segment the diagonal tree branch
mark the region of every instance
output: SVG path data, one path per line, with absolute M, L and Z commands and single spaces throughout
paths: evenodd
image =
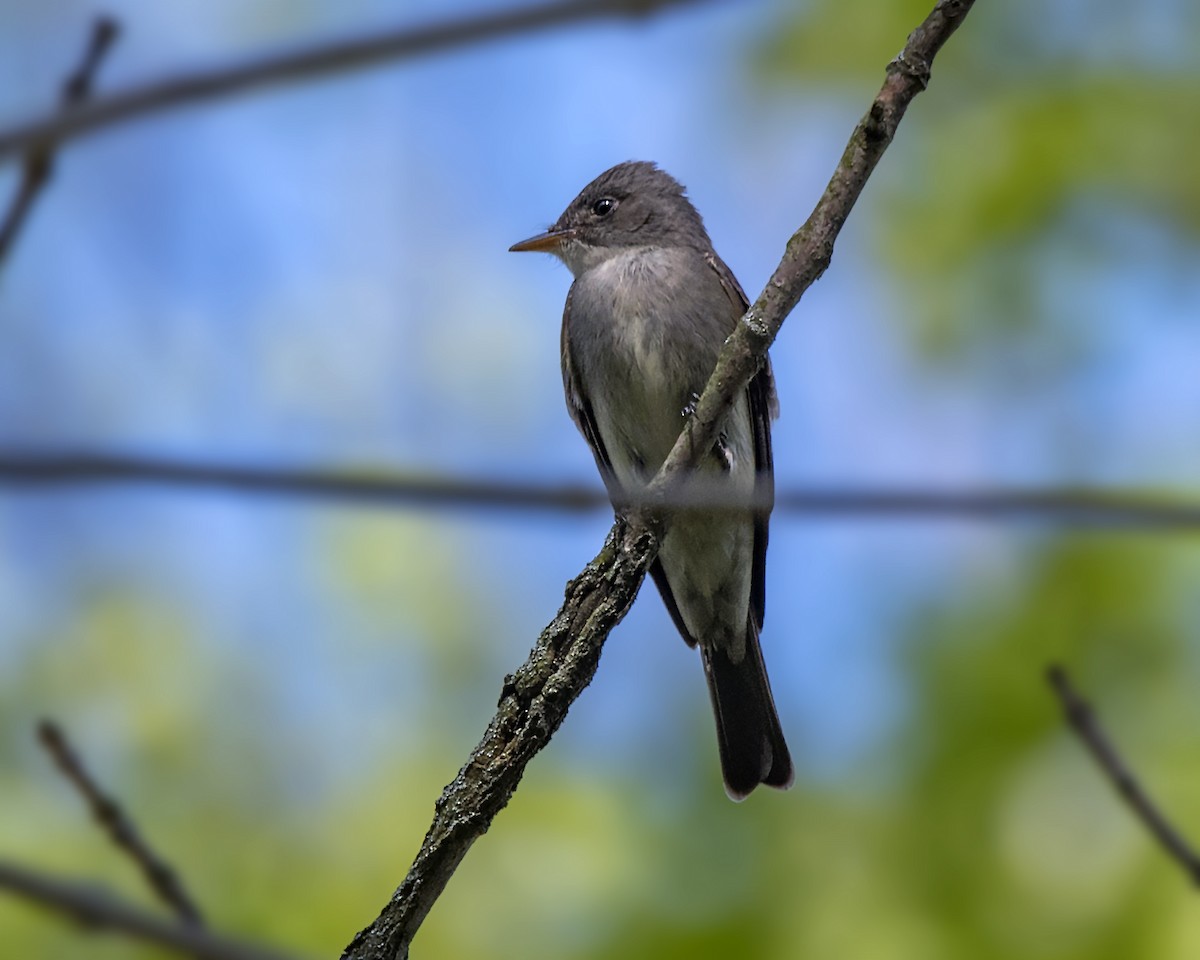
M 1200 886 L 1200 856 L 1168 819 L 1131 771 L 1110 739 L 1090 705 L 1074 688 L 1065 670 L 1060 665 L 1052 665 L 1047 672 L 1047 679 L 1063 710 L 1066 721 L 1136 818 L 1142 823 L 1171 859 L 1181 867 L 1195 885 Z
M 719 427 L 730 404 L 759 369 L 781 325 L 806 290 L 824 273 L 831 261 L 835 240 L 883 153 L 888 148 L 910 102 L 929 83 L 932 60 L 972 8 L 974 0 L 939 0 L 930 15 L 910 36 L 900 55 L 887 66 L 885 83 L 852 134 L 834 174 L 810 216 L 788 242 L 785 255 L 723 349 L 711 379 L 652 487 L 661 493 L 683 469 L 716 441 Z
M 51 720 L 42 720 L 38 726 L 38 738 L 61 772 L 83 797 L 93 817 L 117 847 L 126 853 L 138 867 L 153 892 L 187 925 L 203 926 L 202 916 L 174 869 L 153 851 L 119 803 L 102 790 L 91 775 L 59 726 Z
M 381 62 L 415 56 L 520 33 L 527 33 L 570 22 L 609 17 L 644 15 L 668 6 L 693 3 L 697 0 L 562 0 L 409 28 L 290 51 L 264 55 L 233 66 L 181 74 L 92 101 L 60 115 L 44 117 L 0 131 L 0 159 L 35 146 L 45 149 L 102 128 L 156 112 L 265 86 L 375 65 Z
M 73 880 L 62 879 L 0 859 L 0 888 L 20 898 L 67 916 L 94 930 L 121 933 L 143 942 L 154 944 L 198 960 L 295 960 L 284 953 L 217 935 L 199 927 L 160 917 L 135 907 L 92 886 Z
M 483 834 L 514 793 L 529 761 L 546 745 L 565 717 L 568 709 L 594 676 L 606 636 L 627 612 L 638 591 L 657 542 L 654 535 L 619 518 L 595 559 L 567 586 L 565 602 L 555 618 L 542 633 L 527 661 L 504 681 L 497 712 L 455 779 L 446 787 L 435 806 L 435 819 L 405 880 L 376 921 L 356 937 L 343 956 L 349 958 L 407 958 L 409 942 L 474 841 Z
M 51 177 L 53 163 L 52 145 L 44 141 L 30 142 L 25 158 L 21 178 L 11 205 L 0 226 L 0 266 L 5 261 L 37 197 Z M 89 95 L 96 72 L 119 32 L 115 21 L 102 16 L 95 23 L 81 64 L 64 85 L 62 96 L 62 108 L 65 113 L 83 103 Z
M 627 519 L 617 519 L 600 553 L 567 588 L 565 604 L 540 637 L 525 664 L 505 680 L 497 713 L 456 778 L 446 787 L 436 805 L 434 820 L 408 873 L 377 919 L 353 939 L 342 960 L 393 960 L 407 957 L 411 940 L 461 860 L 513 794 L 530 759 L 544 747 L 595 672 L 604 640 L 628 610 L 659 547 L 663 520 L 651 510 L 640 510 Z M 659 492 L 668 489 L 714 441 L 721 417 L 761 364 L 777 331 L 804 291 L 828 266 L 835 238 L 913 97 L 926 86 L 933 57 L 970 10 L 974 0 L 938 0 L 934 10 L 909 38 L 902 54 L 889 66 L 884 86 L 853 133 L 843 158 L 812 215 L 788 245 L 784 258 L 764 291 L 728 341 L 694 414 L 652 486 Z

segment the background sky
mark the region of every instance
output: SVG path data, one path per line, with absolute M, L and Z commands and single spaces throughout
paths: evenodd
M 593 462 L 562 404 L 557 329 L 570 274 L 551 257 L 511 257 L 507 246 L 545 227 L 591 177 L 622 159 L 653 159 L 686 184 L 721 254 L 753 296 L 818 197 L 849 133 L 925 5 L 708 1 L 643 20 L 566 27 L 153 116 L 70 144 L 0 280 L 0 448 L 138 453 L 268 466 L 391 470 L 595 483 Z M 456 878 L 427 935 L 431 955 L 543 955 L 504 934 L 533 926 L 546 956 L 599 956 L 629 938 L 649 952 L 722 950 L 726 934 L 756 957 L 806 945 L 854 956 L 1017 956 L 1010 928 L 931 894 L 931 906 L 901 910 L 892 892 L 804 884 L 802 862 L 832 869 L 814 834 L 872 836 L 847 810 L 900 821 L 872 876 L 913 869 L 900 796 L 938 755 L 995 764 L 997 814 L 934 842 L 956 852 L 988 837 L 1055 931 L 1020 955 L 1100 957 L 1123 942 L 1101 923 L 1147 870 L 1140 839 L 1083 764 L 1071 775 L 1039 672 L 1061 657 L 1112 699 L 1184 796 L 1200 790 L 1178 767 L 1195 763 L 1196 562 L 1185 536 L 1062 534 L 1043 525 L 778 516 L 773 520 L 764 649 L 799 773 L 797 789 L 734 806 L 723 800 L 701 669 L 649 589 L 611 639 L 597 677 L 494 830 L 475 877 Z M 378 509 L 227 493 L 134 487 L 0 490 L 0 769 L 8 767 L 0 848 L 72 871 L 111 860 L 28 742 L 37 716 L 57 716 L 170 847 L 192 823 L 209 858 L 192 868 L 233 927 L 317 952 L 337 949 L 400 879 L 436 796 L 480 734 L 501 684 L 557 609 L 563 584 L 598 550 L 611 516 Z M 1196 13 L 1182 3 L 1041 5 L 982 3 L 947 48 L 839 241 L 833 266 L 793 313 L 772 352 L 783 413 L 774 434 L 778 486 L 1128 486 L 1188 493 L 1200 461 L 1196 243 Z M 494 3 L 113 2 L 123 33 L 99 75 L 101 92 L 270 50 L 498 6 Z M 11 0 L 0 9 L 0 127 L 48 110 L 81 51 L 94 9 L 71 0 Z M 356 879 L 307 921 L 274 918 L 269 896 L 292 855 Z M 1039 718 L 1007 767 L 967 719 L 995 702 L 994 732 Z M 494 897 L 495 877 L 520 899 L 525 872 L 560 877 L 552 907 L 531 914 Z M 0 902 L 34 956 L 51 955 L 74 935 Z M 748 911 L 717 932 L 724 904 L 794 897 L 806 901 L 794 928 Z M 1083 817 L 1074 803 L 1099 804 L 1090 836 L 1062 854 L 1046 812 Z M 482 941 L 452 919 L 493 899 L 500 931 Z M 691 870 L 677 897 L 642 918 L 634 890 L 668 888 Z M 891 952 L 872 953 L 854 919 L 869 901 Z M 672 836 L 692 821 L 712 831 L 713 850 L 685 852 Z M 1158 954 L 1183 957 L 1200 935 L 1194 921 Z M 1164 929 L 1164 916 L 1131 909 L 1128 931 Z M 1178 737 L 1193 747 L 1187 762 L 1163 750 Z M 1090 848 L 1103 864 L 1066 872 Z M 1115 877 L 1095 894 L 1081 874 Z M 284 855 L 297 831 L 314 838 Z

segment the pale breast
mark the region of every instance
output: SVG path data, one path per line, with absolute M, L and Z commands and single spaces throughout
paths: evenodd
M 685 409 L 707 380 L 722 342 L 732 325 L 718 281 L 696 251 L 674 248 L 632 248 L 620 251 L 581 275 L 573 288 L 566 332 L 579 377 L 620 480 L 647 479 L 660 465 L 683 427 Z

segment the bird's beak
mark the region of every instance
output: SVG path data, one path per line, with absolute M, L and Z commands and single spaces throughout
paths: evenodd
M 561 250 L 562 244 L 574 237 L 575 231 L 571 229 L 552 229 L 514 244 L 509 248 L 510 252 L 548 252 L 558 254 Z

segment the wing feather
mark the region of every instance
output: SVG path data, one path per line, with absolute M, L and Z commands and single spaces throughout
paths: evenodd
M 778 403 L 769 357 L 747 387 L 756 462 L 756 496 L 762 500 L 755 518 L 754 553 L 751 586 L 751 613 L 756 626 L 762 630 L 765 610 L 765 573 L 770 514 L 774 499 L 773 455 L 771 437 L 771 420 L 778 415 Z M 730 269 L 712 250 L 705 255 L 706 262 L 716 273 L 736 315 L 740 318 L 749 308 L 748 298 Z
M 561 364 L 568 412 L 591 449 L 611 500 L 616 504 L 622 500 L 620 487 L 609 455 L 605 447 L 590 404 L 581 389 L 569 347 L 567 329 L 571 307 L 571 294 L 567 293 L 561 342 Z M 660 560 L 656 558 L 648 571 L 660 592 L 673 623 L 689 645 L 695 646 L 696 642 L 688 630 L 670 587 Z

